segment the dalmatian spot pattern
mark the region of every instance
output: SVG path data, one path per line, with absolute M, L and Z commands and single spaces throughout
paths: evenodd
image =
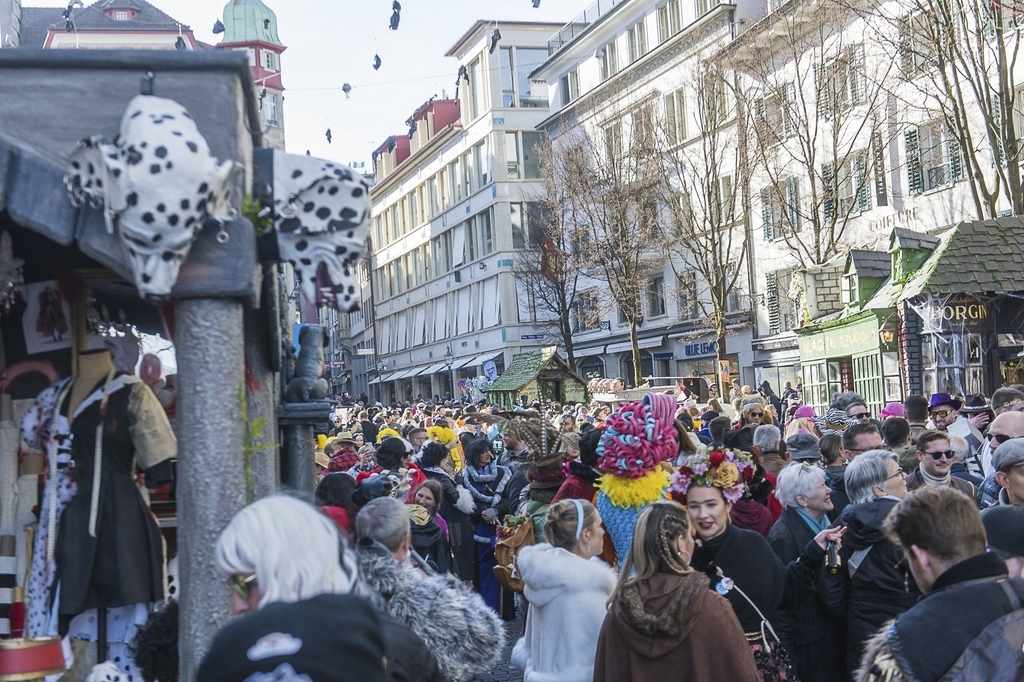
M 71 160 L 69 176 L 86 195 L 109 202 L 126 256 L 132 268 L 137 288 L 143 296 L 165 299 L 176 281 L 180 267 L 207 217 L 228 218 L 234 162 L 218 162 L 192 118 L 180 104 L 170 99 L 140 95 L 131 101 L 122 120 L 119 134 L 112 145 L 94 137 L 82 142 Z M 99 191 L 105 184 L 111 189 L 106 193 Z

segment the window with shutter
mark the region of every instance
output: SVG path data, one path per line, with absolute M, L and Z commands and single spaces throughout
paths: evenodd
M 769 325 L 769 335 L 775 335 L 781 333 L 782 329 L 782 321 L 778 281 L 778 277 L 776 272 L 771 272 L 766 274 L 766 305 L 768 309 Z
M 959 142 L 953 134 L 951 130 L 947 129 L 946 149 L 948 160 L 950 182 L 956 182 L 964 178 L 963 156 L 962 156 Z
M 884 146 L 881 133 L 877 128 L 872 132 L 871 141 L 871 147 L 875 195 L 876 206 L 887 206 L 887 186 L 885 174 Z
M 775 238 L 775 231 L 772 196 L 772 192 L 770 186 L 760 190 L 760 196 L 762 219 L 762 228 L 765 241 L 770 241 Z
M 865 91 L 866 87 L 864 63 L 864 45 L 856 45 L 850 47 L 847 52 L 846 77 L 849 96 L 849 104 L 854 105 L 861 104 L 865 97 Z
M 908 189 L 908 194 L 913 195 L 921 194 L 924 190 L 924 181 L 921 160 L 920 137 L 920 130 L 917 126 L 912 126 L 905 131 L 905 136 L 907 163 Z
M 785 186 L 786 214 L 788 223 L 787 228 L 793 232 L 798 232 L 800 229 L 799 208 L 798 181 L 795 176 L 791 176 L 786 179 Z
M 794 114 L 793 107 L 795 100 L 795 88 L 792 82 L 783 83 L 780 94 L 781 104 L 781 129 L 783 137 L 787 138 L 794 134 L 794 123 L 793 118 Z
M 821 172 L 823 188 L 823 201 L 822 206 L 824 219 L 826 223 L 831 221 L 835 214 L 835 208 L 837 189 L 835 183 L 835 169 L 833 164 L 823 164 L 821 168 Z
M 856 154 L 855 161 L 855 171 L 854 176 L 856 187 L 857 211 L 863 212 L 870 209 L 870 196 L 868 178 L 867 151 L 861 151 Z
M 999 93 L 992 94 L 991 111 L 992 126 L 995 131 L 993 149 L 993 167 L 997 164 L 1002 167 L 1006 165 L 1006 160 L 1005 149 L 1003 139 L 1001 98 Z
M 825 63 L 815 64 L 814 71 L 814 75 L 818 117 L 826 120 L 831 118 L 832 114 L 832 95 L 830 85 L 830 80 L 828 76 L 829 68 Z

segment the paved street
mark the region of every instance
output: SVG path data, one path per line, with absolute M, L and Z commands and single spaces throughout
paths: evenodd
M 522 682 L 523 678 L 521 673 L 512 666 L 510 662 L 511 651 L 515 643 L 523 634 L 524 622 L 521 615 L 515 620 L 505 622 L 507 641 L 500 662 L 489 671 L 474 678 L 472 682 Z

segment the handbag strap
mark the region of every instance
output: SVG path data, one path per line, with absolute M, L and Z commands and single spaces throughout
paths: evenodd
M 730 589 L 736 590 L 747 602 L 755 611 L 761 619 L 761 628 L 762 640 L 767 644 L 766 628 L 777 642 L 781 644 L 781 640 L 776 633 L 770 623 L 758 607 L 733 580 Z

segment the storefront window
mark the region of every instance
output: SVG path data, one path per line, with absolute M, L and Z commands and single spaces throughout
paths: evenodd
M 813 406 L 819 414 L 823 414 L 830 400 L 826 362 L 821 361 L 803 365 L 804 382 L 803 380 L 804 403 Z
M 867 400 L 867 407 L 873 414 L 877 414 L 884 405 L 884 386 L 880 354 L 874 354 L 853 358 L 854 390 Z
M 983 337 L 978 334 L 962 333 L 958 334 L 922 334 L 922 382 L 924 393 L 945 392 L 956 395 L 969 395 L 984 392 L 984 359 L 985 355 Z
M 581 376 L 588 381 L 600 378 L 608 378 L 604 376 L 604 362 L 600 357 L 592 356 L 578 361 L 578 371 Z
M 898 353 L 892 352 L 882 353 L 882 359 L 883 373 L 885 385 L 885 394 L 884 398 L 885 402 L 902 401 L 904 397 L 903 395 Z

